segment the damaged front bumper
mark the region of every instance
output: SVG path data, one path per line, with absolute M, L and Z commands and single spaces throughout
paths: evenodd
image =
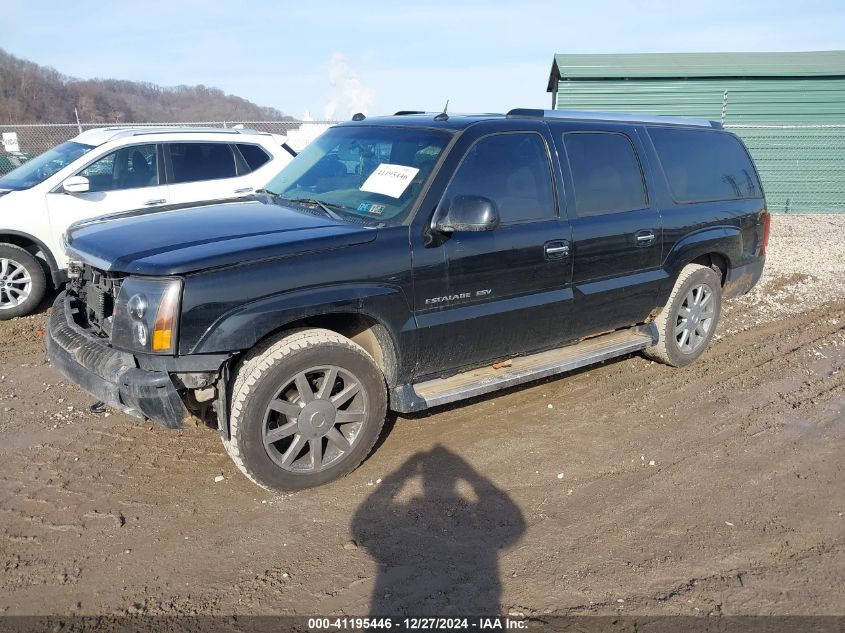
M 115 349 L 103 339 L 80 327 L 73 319 L 70 298 L 65 291 L 56 299 L 45 335 L 49 362 L 67 378 L 107 404 L 135 417 L 156 422 L 170 428 L 182 428 L 191 416 L 178 389 L 171 372 L 139 368 L 138 359 L 133 354 Z

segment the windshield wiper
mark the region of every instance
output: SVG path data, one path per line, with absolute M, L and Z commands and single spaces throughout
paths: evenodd
M 342 204 L 329 203 L 313 198 L 299 198 L 295 199 L 283 198 L 279 198 L 286 202 L 288 202 L 318 206 L 327 216 L 338 221 L 343 221 L 343 218 L 333 211 L 331 210 L 330 206 L 340 209 L 344 208 Z

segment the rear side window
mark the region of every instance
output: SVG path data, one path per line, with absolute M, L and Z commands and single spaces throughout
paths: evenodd
M 257 145 L 243 144 L 237 144 L 238 149 L 249 167 L 250 171 L 254 171 L 267 163 L 270 159 L 270 157 L 264 149 Z
M 572 132 L 564 134 L 564 142 L 572 176 L 576 205 L 576 214 L 581 217 L 637 210 L 649 206 L 640 165 L 631 141 L 622 134 L 606 132 Z
M 755 171 L 746 151 L 733 135 L 714 131 L 654 128 L 649 131 L 674 198 L 678 202 L 699 202 L 762 197 L 761 191 Z
M 449 199 L 459 195 L 475 195 L 489 198 L 496 202 L 502 225 L 555 217 L 556 211 L 549 162 L 545 143 L 540 135 L 532 133 L 510 133 L 488 136 L 478 141 L 468 150 L 443 197 Z
M 227 143 L 170 143 L 169 148 L 173 171 L 173 183 L 182 183 L 233 177 L 237 174 L 233 151 Z

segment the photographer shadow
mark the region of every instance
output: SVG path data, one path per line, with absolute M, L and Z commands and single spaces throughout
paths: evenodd
M 501 584 L 498 558 L 500 550 L 516 543 L 525 531 L 525 522 L 521 512 L 509 496 L 472 468 L 465 460 L 440 445 L 430 451 L 414 454 L 395 472 L 388 476 L 357 510 L 352 522 L 352 532 L 356 540 L 378 563 L 379 569 L 369 608 L 370 616 L 491 616 L 501 614 Z

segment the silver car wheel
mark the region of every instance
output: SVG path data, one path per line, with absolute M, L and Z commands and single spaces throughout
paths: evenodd
M 0 262 L 0 310 L 15 308 L 26 301 L 32 292 L 32 279 L 28 270 L 20 263 L 12 259 L 2 258 Z
M 675 335 L 678 348 L 682 353 L 688 354 L 697 351 L 705 342 L 712 326 L 715 312 L 715 305 L 712 288 L 705 284 L 699 284 L 691 289 L 687 294 L 678 311 L 675 328 Z
M 312 368 L 298 373 L 286 381 L 266 409 L 263 430 L 263 439 L 266 451 L 272 460 L 284 470 L 294 472 L 320 472 L 342 460 L 356 444 L 368 415 L 368 401 L 360 380 L 352 372 L 340 367 L 329 365 Z

